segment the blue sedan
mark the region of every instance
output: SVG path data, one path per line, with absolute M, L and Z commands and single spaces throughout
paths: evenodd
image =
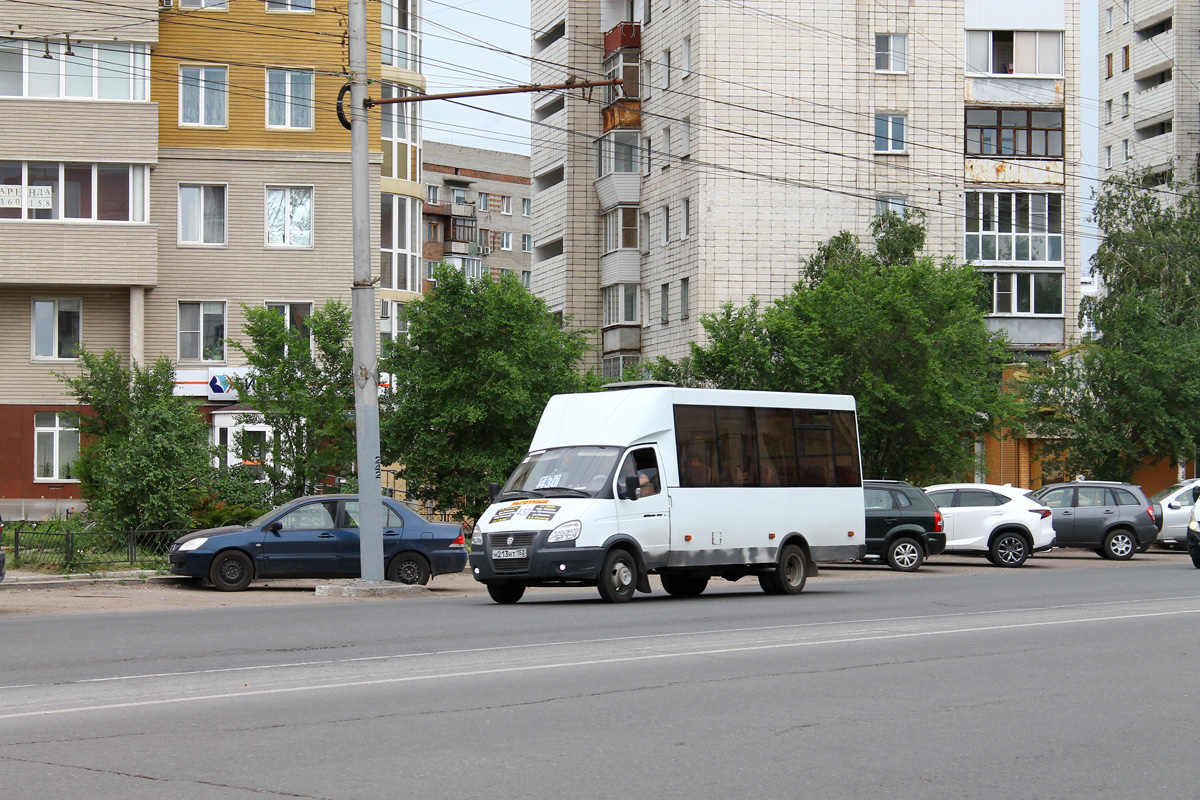
M 338 578 L 360 576 L 359 497 L 352 495 L 328 495 L 299 498 L 276 508 L 245 526 L 231 526 L 195 531 L 176 540 L 170 550 L 171 573 L 208 580 L 220 591 L 241 591 L 258 578 Z M 430 522 L 396 501 L 383 498 L 383 531 L 385 575 L 389 581 L 422 586 L 434 575 L 462 572 L 468 559 L 460 525 Z

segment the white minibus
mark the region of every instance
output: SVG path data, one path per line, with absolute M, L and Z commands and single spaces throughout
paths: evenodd
M 615 384 L 601 392 L 553 396 L 544 410 L 529 451 L 503 487 L 492 484 L 492 503 L 474 527 L 469 565 L 497 603 L 516 603 L 528 586 L 595 585 L 605 602 L 629 601 L 635 591 L 650 592 L 649 574 L 657 574 L 667 594 L 686 597 L 700 595 L 714 576 L 733 581 L 755 574 L 766 594 L 799 594 L 818 561 L 860 559 L 864 556 L 865 517 L 854 397 L 838 395 L 677 388 L 666 384 Z

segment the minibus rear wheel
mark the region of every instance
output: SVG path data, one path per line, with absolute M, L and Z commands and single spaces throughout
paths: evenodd
M 781 551 L 777 567 L 773 572 L 761 573 L 759 577 L 760 585 L 765 593 L 775 595 L 790 595 L 799 594 L 803 589 L 807 576 L 807 561 L 801 548 L 795 545 L 787 545 Z

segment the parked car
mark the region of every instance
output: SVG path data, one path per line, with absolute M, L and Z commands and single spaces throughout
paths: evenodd
M 1187 546 L 1193 565 L 1200 570 L 1200 524 L 1197 520 L 1194 506 L 1187 528 Z
M 863 482 L 866 522 L 866 553 L 868 557 L 881 559 L 894 570 L 911 572 L 918 569 L 927 557 L 941 553 L 946 545 L 942 514 L 923 491 L 907 482 L 871 480 Z
M 197 531 L 181 537 L 171 545 L 169 557 L 174 574 L 209 580 L 219 591 L 245 590 L 253 580 L 271 578 L 320 578 L 359 577 L 360 561 L 358 521 L 359 499 L 352 495 L 302 497 L 278 507 L 244 526 L 231 526 Z M 384 498 L 383 534 L 385 574 L 388 580 L 408 584 L 426 584 L 431 576 L 463 571 L 468 557 L 460 525 L 430 522 L 398 502 Z
M 1077 481 L 1043 486 L 1033 496 L 1052 510 L 1057 546 L 1091 548 L 1104 558 L 1123 560 L 1131 558 L 1137 551 L 1146 549 L 1156 541 L 1162 522 L 1161 506 L 1151 502 L 1138 486 L 1129 483 L 1100 481 Z
M 1152 504 L 1157 503 L 1161 506 L 1163 523 L 1157 538 L 1158 543 L 1167 546 L 1186 546 L 1188 525 L 1195 504 L 1200 495 L 1200 479 L 1188 479 L 1162 490 L 1149 498 Z
M 964 483 L 935 485 L 924 490 L 939 508 L 945 521 L 946 543 L 945 553 L 984 554 L 995 566 L 1020 567 L 1034 553 L 1049 550 L 1055 543 L 1055 530 L 1052 523 L 1050 510 L 1030 496 L 1029 490 L 1002 485 Z

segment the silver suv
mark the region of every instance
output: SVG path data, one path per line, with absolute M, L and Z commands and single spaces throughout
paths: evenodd
M 1182 547 L 1186 545 L 1188 525 L 1192 510 L 1196 502 L 1200 497 L 1200 479 L 1188 479 L 1162 490 L 1151 497 L 1151 502 L 1162 504 L 1163 524 L 1157 541 L 1164 546 Z
M 1131 558 L 1136 552 L 1145 550 L 1156 541 L 1163 519 L 1160 505 L 1151 502 L 1138 486 L 1129 483 L 1102 481 L 1077 481 L 1043 486 L 1034 493 L 1034 498 L 1052 510 L 1056 546 L 1090 548 L 1105 558 L 1123 560 Z

